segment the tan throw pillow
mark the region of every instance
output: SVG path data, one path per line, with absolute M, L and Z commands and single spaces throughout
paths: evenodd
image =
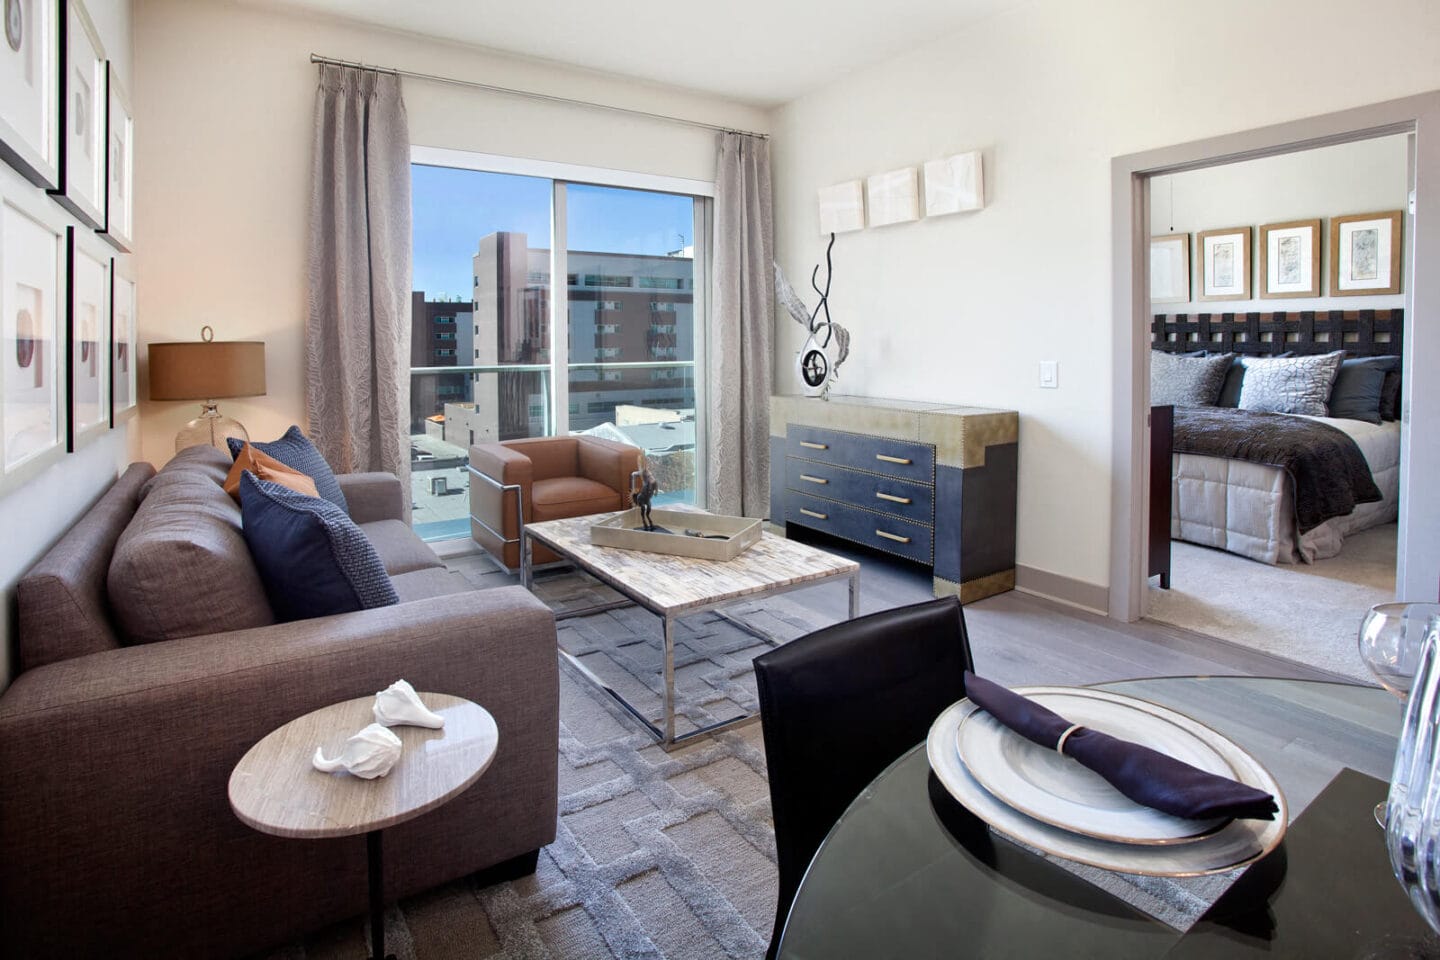
M 236 457 L 223 485 L 225 490 L 236 502 L 240 503 L 240 475 L 248 470 L 261 479 L 279 484 L 304 495 L 315 497 L 319 496 L 314 479 L 286 465 L 246 443 Z

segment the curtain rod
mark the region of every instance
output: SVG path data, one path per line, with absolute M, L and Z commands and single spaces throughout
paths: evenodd
M 368 64 L 319 55 L 312 52 L 309 62 L 348 67 L 409 78 L 484 90 L 497 93 L 562 104 L 583 106 L 723 132 L 740 134 L 764 140 L 770 139 L 768 134 L 743 130 L 691 119 L 579 99 L 564 97 L 485 83 Z

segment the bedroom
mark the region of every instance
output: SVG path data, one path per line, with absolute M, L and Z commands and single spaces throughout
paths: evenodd
M 1170 589 L 1150 582 L 1149 617 L 1359 678 L 1368 675 L 1356 652 L 1356 631 L 1368 606 L 1394 599 L 1398 526 L 1400 431 L 1398 404 L 1410 238 L 1404 224 L 1410 178 L 1408 137 L 1396 135 L 1157 177 L 1151 181 L 1152 403 L 1175 406 L 1170 497 Z M 1382 238 L 1378 251 L 1363 245 L 1371 236 Z M 1293 386 L 1309 377 L 1309 395 Z M 1350 262 L 1374 253 L 1373 263 Z

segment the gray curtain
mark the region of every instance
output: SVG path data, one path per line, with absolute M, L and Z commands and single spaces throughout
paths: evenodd
M 755 517 L 769 516 L 769 413 L 772 376 L 774 327 L 773 222 L 769 144 L 764 139 L 733 133 L 719 135 L 714 213 L 712 318 L 707 363 L 707 506 L 712 512 Z
M 336 472 L 381 470 L 396 474 L 409 490 L 409 386 L 411 250 L 411 202 L 408 122 L 397 76 L 321 64 L 316 100 L 309 257 L 309 296 L 306 332 L 306 397 L 310 437 Z

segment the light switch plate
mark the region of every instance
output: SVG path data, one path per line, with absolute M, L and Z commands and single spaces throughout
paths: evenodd
M 1039 386 L 1042 388 L 1058 388 L 1058 361 L 1041 361 L 1039 365 Z

